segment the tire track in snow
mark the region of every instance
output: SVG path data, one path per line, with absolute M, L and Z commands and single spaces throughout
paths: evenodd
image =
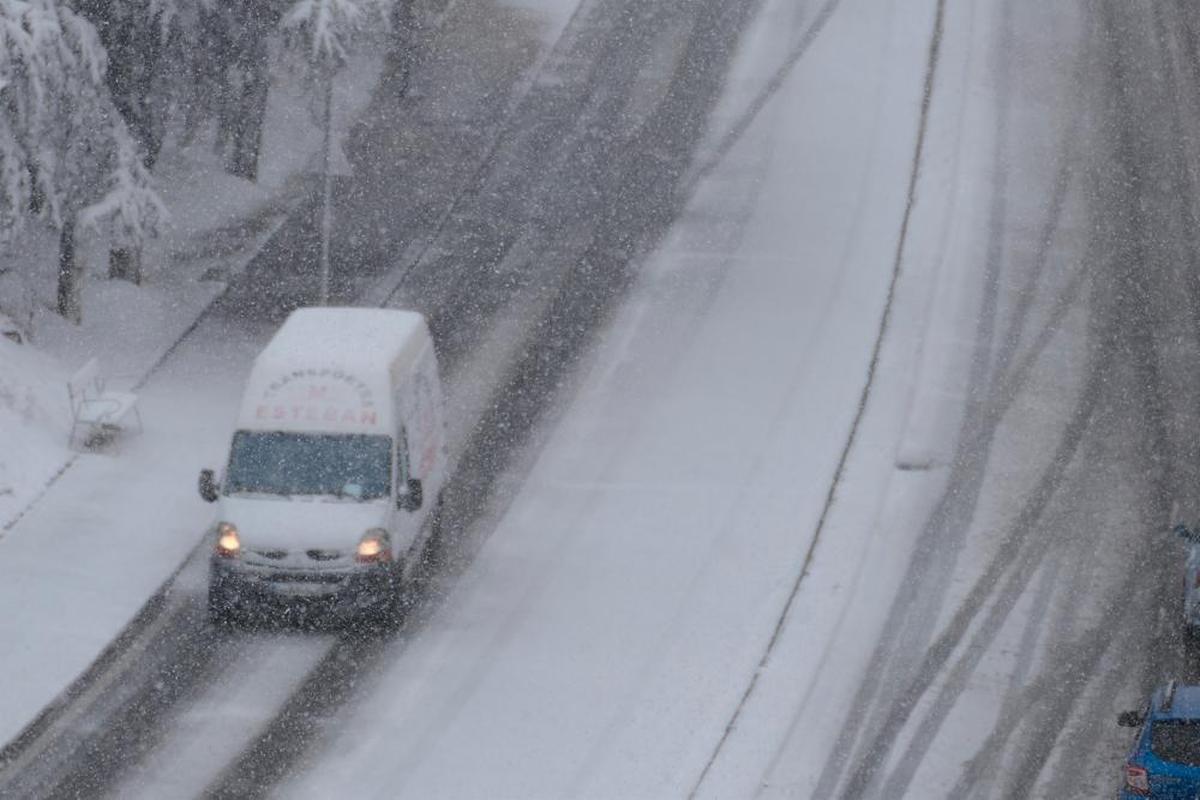
M 1051 304 L 1048 316 L 1026 351 L 1017 357 L 1022 332 L 1026 327 L 1061 224 L 1069 189 L 1077 175 L 1077 157 L 1073 150 L 1083 110 L 1078 104 L 1060 142 L 1051 200 L 1045 214 L 1029 274 L 1017 297 L 1017 303 L 997 354 L 992 386 L 986 394 L 996 401 L 987 410 L 990 439 L 1030 378 L 1031 372 L 1062 325 L 1064 318 L 1074 305 L 1080 292 L 1088 283 L 1089 272 L 1082 264 L 1076 268 Z M 1001 591 L 1001 600 L 988 609 L 988 617 L 969 645 L 968 651 L 952 669 L 947 681 L 939 690 L 930 710 L 920 722 L 899 764 L 883 783 L 890 789 L 905 791 L 934 739 L 991 641 L 999 631 L 1018 599 L 1014 595 L 1008 603 Z M 1032 578 L 1040 562 L 1035 560 L 1018 569 L 1018 573 L 1029 572 L 1021 588 Z M 1079 58 L 1074 73 L 1081 77 L 1084 59 Z
M 1036 561 L 1038 551 L 1024 548 L 1030 530 L 1034 528 L 1058 488 L 1090 422 L 1103 376 L 1098 366 L 1094 365 L 1087 385 L 1050 464 L 1044 471 L 1030 498 L 1009 527 L 996 556 L 976 582 L 943 631 L 928 649 L 913 678 L 890 704 L 882 723 L 873 727 L 874 734 L 852 768 L 841 796 L 847 800 L 856 800 L 865 796 L 916 706 L 941 673 L 980 612 L 994 595 L 1002 577 L 1015 564 L 1030 568 Z M 992 636 L 1016 599 L 1015 593 L 1002 595 L 1000 611 L 984 624 L 985 638 Z M 1015 590 L 1028 581 L 1030 573 L 1018 569 L 1006 589 Z
M 1006 216 L 1002 182 L 994 192 L 989 231 L 985 309 L 978 326 L 972 372 L 967 394 L 969 406 L 952 466 L 951 484 L 945 489 L 928 520 L 901 592 L 910 599 L 896 602 L 865 674 L 878 677 L 885 669 L 902 676 L 910 676 L 920 663 L 921 649 L 933 637 L 933 625 L 953 571 L 953 565 L 979 498 L 996 430 L 1030 376 L 1032 369 L 1052 340 L 1085 284 L 1088 272 L 1080 267 L 1059 291 L 1040 330 L 1020 359 L 1015 358 L 1037 289 L 1047 271 L 1051 243 L 1058 229 L 1073 171 L 1072 134 L 1068 131 L 1060 145 L 1059 165 L 1042 227 L 1043 236 L 1033 255 L 1030 272 L 1023 285 L 997 357 L 993 358 L 992 319 L 995 315 Z M 876 728 L 892 698 L 879 698 L 886 690 L 883 680 L 863 680 L 846 722 L 818 782 L 817 795 L 832 795 L 853 752 L 853 746 L 862 731 Z M 998 174 L 1007 175 L 1006 136 L 1011 80 L 1005 79 L 1000 88 L 1001 105 L 994 161 Z M 1077 126 L 1082 111 L 1077 109 L 1071 126 Z M 1011 37 L 1007 21 L 1002 36 Z M 1001 48 L 1006 54 L 1011 48 L 1002 43 Z M 874 704 L 875 714 L 867 713 Z
M 1190 456 L 1180 450 L 1189 445 L 1168 432 L 1186 428 L 1187 408 L 1171 408 L 1172 389 L 1167 385 L 1171 359 L 1188 358 L 1180 351 L 1176 333 L 1164 328 L 1161 320 L 1172 317 L 1179 297 L 1186 297 L 1195 315 L 1195 271 L 1185 267 L 1163 282 L 1148 282 L 1145 303 L 1135 304 L 1139 317 L 1126 325 L 1139 332 L 1137 361 L 1145 374 L 1134 383 L 1147 397 L 1128 413 L 1134 419 L 1151 409 L 1150 434 L 1138 439 L 1151 442 L 1142 472 L 1152 477 L 1155 490 L 1149 504 L 1159 514 L 1146 526 L 1151 539 L 1136 545 L 1136 569 L 1125 569 L 1121 583 L 1114 593 L 1127 624 L 1119 626 L 1109 649 L 1122 661 L 1137 652 L 1149 654 L 1135 671 L 1120 663 L 1097 687 L 1066 685 L 1076 703 L 1090 688 L 1091 699 L 1074 724 L 1087 731 L 1111 725 L 1112 699 L 1132 674 L 1137 697 L 1143 697 L 1166 677 L 1196 679 L 1196 666 L 1181 635 L 1180 595 L 1176 581 L 1145 581 L 1145 575 L 1178 575 L 1180 560 L 1174 548 L 1153 542 L 1172 521 L 1165 511 L 1183 487 L 1191 486 Z M 1123 182 L 1140 195 L 1132 202 L 1123 196 L 1117 202 L 1131 207 L 1139 250 L 1128 260 L 1142 270 L 1163 274 L 1151 266 L 1195 264 L 1195 182 L 1191 168 L 1171 168 L 1175 185 L 1171 188 L 1154 180 L 1168 161 L 1185 160 L 1180 86 L 1174 64 L 1148 65 L 1145 58 L 1127 49 L 1135 39 L 1128 19 L 1118 33 L 1111 6 L 1104 6 L 1102 40 L 1111 43 L 1114 94 L 1132 99 L 1134 77 L 1162 84 L 1165 96 L 1176 101 L 1170 107 L 1173 134 L 1148 142 L 1142 115 L 1126 99 L 1115 127 L 1120 131 L 1116 159 L 1128 173 Z M 1073 707 L 1064 697 L 1058 707 L 1041 705 L 1034 710 L 1021 768 L 1044 772 L 1051 748 L 1066 730 L 1051 738 L 1048 729 L 1058 730 Z M 1175 29 L 1163 21 L 1164 7 L 1149 6 L 1149 36 L 1140 48 L 1155 47 L 1159 58 L 1172 59 L 1171 38 Z M 1092 748 L 1067 747 L 1063 751 L 1054 773 L 1085 774 L 1095 769 Z M 1065 795 L 1074 788 L 1068 781 L 1052 776 L 1049 791 Z M 1110 639 L 1114 621 L 1107 622 Z M 1172 227 L 1169 233 L 1158 229 L 1165 225 Z
M 1109 68 L 1124 110 L 1115 126 L 1120 132 L 1116 159 L 1129 173 L 1123 182 L 1141 194 L 1134 202 L 1121 198 L 1132 210 L 1142 251 L 1134 256 L 1140 269 L 1163 274 L 1151 266 L 1181 265 L 1170 278 L 1150 295 L 1151 299 L 1138 309 L 1143 318 L 1134 323 L 1146 331 L 1139 361 L 1158 368 L 1137 383 L 1138 388 L 1153 386 L 1145 402 L 1129 414 L 1140 415 L 1142 407 L 1153 409 L 1157 440 L 1146 460 L 1145 473 L 1157 477 L 1156 505 L 1163 516 L 1148 527 L 1151 537 L 1158 538 L 1160 521 L 1170 524 L 1164 509 L 1192 484 L 1190 445 L 1167 431 L 1188 430 L 1188 404 L 1173 408 L 1170 399 L 1177 392 L 1166 384 L 1172 373 L 1170 359 L 1191 363 L 1174 333 L 1161 324 L 1175 315 L 1176 297 L 1187 297 L 1192 319 L 1191 336 L 1196 339 L 1196 275 L 1187 265 L 1195 264 L 1195 175 L 1190 163 L 1172 165 L 1173 187 L 1154 180 L 1168 162 L 1187 161 L 1181 90 L 1188 82 L 1179 80 L 1176 63 L 1150 65 L 1140 54 L 1129 51 L 1137 19 L 1128 19 L 1118 32 L 1112 7 L 1105 6 L 1101 38 L 1115 52 Z M 1196 678 L 1193 655 L 1181 640 L 1180 598 L 1177 581 L 1145 582 L 1145 575 L 1179 575 L 1180 560 L 1174 548 L 1147 541 L 1137 547 L 1136 566 L 1115 593 L 1144 620 L 1119 629 L 1114 658 L 1127 658 L 1130 653 L 1150 654 L 1133 673 L 1139 698 L 1167 677 Z M 1140 73 L 1141 80 L 1161 84 L 1166 98 L 1170 98 L 1171 134 L 1148 142 L 1142 115 L 1132 104 L 1137 93 L 1133 83 Z M 1104 680 L 1075 724 L 1088 730 L 1111 724 L 1112 700 L 1122 682 L 1117 678 Z M 1171 7 L 1153 5 L 1140 20 L 1151 29 L 1141 47 L 1154 47 L 1160 59 L 1172 62 L 1172 37 L 1177 29 L 1162 18 Z M 1054 741 L 1035 724 L 1048 713 L 1040 710 L 1030 724 L 1035 732 L 1026 755 L 1026 767 L 1041 766 L 1046 756 L 1036 753 L 1037 746 L 1048 748 Z M 1095 769 L 1090 748 L 1066 748 L 1060 759 L 1078 767 Z M 1060 779 L 1051 781 L 1051 789 L 1066 792 L 1069 784 Z M 1128 669 L 1117 669 L 1117 676 L 1126 675 Z M 1155 227 L 1171 226 L 1169 234 Z M 1182 283 L 1177 295 L 1172 282 Z
M 1111 320 L 1098 322 L 1113 341 L 1105 345 L 1109 353 L 1093 363 L 1093 374 L 1085 394 L 1101 394 L 1109 383 L 1107 376 L 1115 354 L 1128 354 L 1138 374 L 1134 386 L 1146 395 L 1142 407 L 1150 409 L 1148 439 L 1156 443 L 1151 452 L 1169 452 L 1163 387 L 1153 340 L 1154 319 L 1149 315 L 1149 289 L 1135 271 L 1147 262 L 1147 224 L 1136 202 L 1130 222 L 1133 234 L 1117 241 L 1132 241 L 1136 251 L 1123 259 L 1124 253 L 1108 266 L 1117 272 L 1115 288 L 1107 290 L 1115 309 Z M 1125 599 L 1133 595 L 1141 577 L 1135 573 L 1128 576 L 1105 610 L 1106 624 L 1071 647 L 1054 667 L 1049 667 L 1050 703 L 1016 705 L 1004 722 L 1004 733 L 1012 733 L 1024 712 L 1034 708 L 1046 724 L 1033 726 L 1032 740 L 1025 742 L 1025 754 L 1014 773 L 1025 788 L 1043 770 L 1061 730 L 1052 720 L 1061 720 L 1076 701 L 1086 682 L 1063 680 L 1065 674 L 1089 674 L 1111 644 L 1111 624 L 1129 616 L 1129 605 Z M 983 623 L 984 630 L 995 631 L 1021 595 L 1040 558 L 1038 550 L 1049 548 L 1053 541 L 1040 548 L 1035 538 L 1034 549 L 1024 555 Z M 931 718 L 946 712 L 990 638 L 979 631 L 963 657 L 952 668 L 940 695 L 935 699 Z M 890 746 L 887 740 L 900 734 L 895 721 L 923 695 L 919 681 L 932 681 L 938 671 L 928 662 L 904 697 L 873 745 L 874 761 L 883 762 Z M 859 767 L 845 796 L 858 798 L 869 781 L 866 767 Z M 1160 478 L 1151 498 L 1161 506 L 1170 494 L 1170 480 Z M 931 742 L 922 738 L 931 735 L 938 727 L 922 725 L 913 740 L 926 749 Z M 1095 252 L 1089 261 L 1101 262 L 1103 255 L 1116 249 L 1094 243 Z M 993 735 L 984 750 L 995 753 L 1003 739 Z M 951 796 L 963 796 L 973 785 L 962 780 Z M 1124 141 L 1124 163 L 1133 164 L 1130 144 Z M 957 615 L 949 630 L 967 628 Z M 894 784 L 888 780 L 888 790 L 907 787 L 907 783 Z M 959 642 L 938 641 L 944 651 Z M 910 767 L 902 766 L 895 775 L 903 778 Z
M 932 620 L 942 604 L 966 528 L 974 514 L 998 421 L 987 401 L 994 346 L 1004 227 L 1006 223 L 1008 165 L 1006 155 L 1011 84 L 1006 68 L 1000 72 L 999 105 L 992 158 L 997 187 L 991 194 L 982 294 L 966 394 L 967 405 L 951 465 L 950 481 L 932 510 L 919 537 L 905 578 L 864 674 L 877 677 L 887 671 L 903 676 L 911 675 L 920 657 L 920 650 L 932 637 Z M 850 709 L 818 780 L 816 795 L 832 796 L 864 730 L 874 729 L 891 699 L 885 695 L 890 688 L 885 681 L 865 677 L 860 683 Z

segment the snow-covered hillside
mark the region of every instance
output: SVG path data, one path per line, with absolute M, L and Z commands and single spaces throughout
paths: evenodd
M 70 417 L 65 370 L 51 358 L 30 345 L 19 344 L 0 336 L 0 470 L 0 520 L 8 519 L 14 510 L 24 505 L 60 466 L 65 456 Z

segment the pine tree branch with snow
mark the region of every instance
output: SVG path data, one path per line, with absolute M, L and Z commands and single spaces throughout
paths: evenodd
M 71 130 L 93 131 L 110 127 L 101 93 L 106 56 L 93 27 L 71 10 L 51 0 L 0 0 L 0 164 L 0 187 L 0 231 L 15 232 L 29 216 L 44 215 L 53 225 L 62 222 L 63 204 L 73 197 L 79 181 L 65 179 L 81 165 L 71 163 L 64 131 Z
M 42 219 L 60 231 L 59 312 L 77 321 L 81 314 L 79 302 L 82 272 L 75 260 L 75 232 L 78 224 L 109 225 L 122 246 L 140 248 L 143 239 L 152 234 L 163 207 L 153 192 L 137 146 L 114 105 L 105 82 L 107 54 L 93 25 L 60 0 L 0 0 L 0 236 L 10 239 L 30 219 Z
M 352 41 L 368 32 L 387 28 L 392 0 L 298 0 L 283 17 L 281 26 L 286 34 L 296 37 L 310 62 L 323 68 L 335 68 L 346 60 Z
M 169 216 L 167 209 L 151 187 L 149 174 L 131 137 L 127 135 L 118 140 L 113 164 L 107 177 L 108 190 L 99 200 L 82 210 L 79 220 L 82 225 L 108 236 L 117 247 L 140 249 L 145 240 L 158 234 L 158 225 Z

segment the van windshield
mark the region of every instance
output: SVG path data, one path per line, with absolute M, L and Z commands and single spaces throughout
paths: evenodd
M 368 500 L 389 496 L 391 486 L 391 438 L 379 435 L 239 431 L 234 434 L 228 471 L 224 486 L 225 494 L 260 493 L 286 496 L 299 495 L 327 495 L 356 500 Z

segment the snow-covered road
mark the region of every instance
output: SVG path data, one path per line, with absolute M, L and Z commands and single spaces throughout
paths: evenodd
M 952 395 L 964 379 L 962 343 L 971 337 L 972 282 L 945 266 L 976 252 L 977 241 L 947 232 L 949 203 L 964 201 L 954 221 L 969 228 L 978 159 L 955 171 L 965 81 L 950 69 L 950 112 L 941 111 L 923 192 L 942 188 L 909 232 L 885 349 L 845 485 L 830 489 L 864 397 L 897 261 L 915 155 L 936 4 L 903 8 L 846 0 L 745 136 L 704 182 L 667 242 L 649 259 L 630 301 L 611 324 L 572 401 L 514 499 L 477 555 L 418 635 L 397 645 L 312 771 L 281 787 L 281 795 L 327 796 L 332 792 L 411 797 L 667 797 L 692 791 L 761 660 L 811 550 L 823 553 L 817 591 L 801 595 L 804 652 L 776 668 L 789 685 L 770 702 L 792 709 L 824 667 L 853 689 L 857 668 L 820 658 L 856 587 L 883 602 L 908 557 L 923 493 L 941 478 L 897 471 L 895 460 L 904 448 L 927 457 L 944 450 L 956 419 L 954 410 L 914 434 L 908 428 L 912 394 Z M 744 50 L 712 135 L 718 141 L 814 22 L 812 9 L 768 2 Z M 777 730 L 759 727 L 700 789 L 715 796 L 744 796 L 760 775 L 744 750 L 768 750 Z M 886 573 L 866 577 L 857 568 L 867 554 L 892 561 Z M 957 41 L 951 54 L 966 61 L 970 43 Z
M 438 96 L 446 64 L 475 81 L 475 125 L 436 103 L 393 109 L 397 133 L 358 144 L 437 155 L 412 168 L 466 189 L 429 190 L 449 208 L 433 216 L 418 197 L 397 213 L 421 233 L 377 243 L 381 261 L 345 277 L 342 291 L 427 311 L 446 364 L 464 529 L 399 635 L 370 640 L 283 631 L 216 634 L 201 623 L 202 560 L 183 571 L 155 635 L 170 646 L 146 656 L 147 701 L 113 711 L 119 730 L 69 732 L 96 750 L 39 785 L 154 798 L 200 792 L 311 797 L 1086 797 L 1110 791 L 1126 739 L 1108 720 L 1168 674 L 1196 677 L 1195 657 L 1178 639 L 1178 553 L 1156 538 L 1174 504 L 1194 511 L 1196 370 L 1200 285 L 1194 281 L 1197 154 L 1184 132 L 1200 122 L 1200 94 L 1191 86 L 1197 13 L 1108 2 L 1037 4 L 885 0 L 763 1 L 740 37 L 720 3 L 528 0 L 506 6 L 446 6 L 462 15 L 426 72 L 421 97 Z M 146 547 L 147 529 L 164 531 L 156 566 L 104 584 L 83 567 L 119 574 L 127 554 L 117 548 L 60 568 L 61 594 L 10 580 L 0 603 L 42 620 L 95 603 L 95 636 L 80 635 L 78 620 L 35 636 L 12 614 L 5 636 L 30 648 L 9 658 L 22 691 L 5 690 L 2 707 L 25 721 L 95 653 L 191 547 L 204 512 L 191 489 L 196 466 L 218 459 L 242 368 L 272 328 L 235 303 L 203 324 L 143 393 L 149 418 L 165 421 L 112 460 L 83 461 L 3 545 L 5 575 L 46 574 L 40 531 L 59 531 L 75 550 L 89 527 Z M 456 54 L 496 22 L 541 41 L 492 43 L 493 88 Z M 360 211 L 404 169 L 399 165 L 344 201 Z M 191 446 L 187 459 L 164 459 L 166 429 Z M 378 223 L 379 207 L 347 223 L 356 233 Z M 61 640 L 63 661 L 32 669 Z M 137 758 L 110 764 L 125 741 Z M 686 175 L 672 164 L 698 147 Z

